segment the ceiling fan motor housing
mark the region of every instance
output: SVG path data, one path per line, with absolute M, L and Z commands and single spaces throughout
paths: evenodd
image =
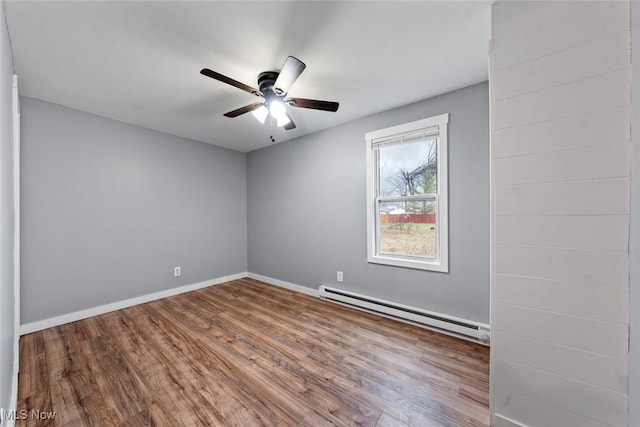
M 259 73 L 258 80 L 259 89 L 265 97 L 267 103 L 272 99 L 281 95 L 276 92 L 274 85 L 279 75 L 279 72 L 269 71 Z

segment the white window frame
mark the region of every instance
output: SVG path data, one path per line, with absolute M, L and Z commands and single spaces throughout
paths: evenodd
M 366 154 L 367 170 L 367 242 L 368 262 L 372 263 L 441 272 L 448 272 L 448 260 L 449 256 L 448 243 L 449 238 L 448 225 L 448 132 L 449 113 L 366 133 L 365 138 L 367 146 Z M 378 207 L 380 199 L 389 199 L 378 195 L 378 168 L 375 162 L 377 141 L 416 133 L 438 125 L 437 149 L 436 153 L 437 165 L 437 186 L 436 223 L 438 228 L 437 239 L 437 253 L 436 258 L 428 258 L 405 255 L 382 254 L 377 251 L 378 244 L 379 216 Z

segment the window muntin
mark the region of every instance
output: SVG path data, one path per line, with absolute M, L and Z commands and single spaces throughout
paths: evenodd
M 448 271 L 447 184 L 447 132 L 448 114 L 439 116 L 381 130 L 367 133 L 368 207 L 368 262 L 439 271 Z

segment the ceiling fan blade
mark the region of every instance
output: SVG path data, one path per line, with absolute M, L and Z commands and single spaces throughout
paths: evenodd
M 339 109 L 339 102 L 334 102 L 318 100 L 298 98 L 289 98 L 284 101 L 295 107 L 321 110 L 335 112 Z
M 262 96 L 261 92 L 254 88 L 237 81 L 233 79 L 211 70 L 206 68 L 205 68 L 200 71 L 201 74 L 206 76 L 228 84 L 250 93 L 258 96 Z
M 233 118 L 243 114 L 257 109 L 264 105 L 265 104 L 261 102 L 257 102 L 242 107 L 232 111 L 225 113 L 224 116 Z
M 286 114 L 289 119 L 290 119 L 289 123 L 287 123 L 284 127 L 285 130 L 291 130 L 296 128 L 296 126 L 292 119 L 291 118 L 289 114 Z
M 279 95 L 285 95 L 293 84 L 304 70 L 306 66 L 303 62 L 292 56 L 288 56 L 274 84 L 275 91 Z

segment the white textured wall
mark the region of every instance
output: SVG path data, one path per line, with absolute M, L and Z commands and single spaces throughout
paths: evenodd
M 640 109 L 640 2 L 633 2 L 631 7 L 632 59 L 632 86 L 632 111 L 636 111 L 632 116 L 632 148 L 631 205 L 630 236 L 630 299 L 630 325 L 631 329 L 629 375 L 629 401 L 632 402 L 629 407 L 629 426 L 640 426 L 640 114 L 637 113 Z
M 17 340 L 15 329 L 14 256 L 13 250 L 15 227 L 14 219 L 13 158 L 13 124 L 12 105 L 13 63 L 10 41 L 5 21 L 4 2 L 0 6 L 0 408 L 10 409 L 15 405 L 17 380 L 17 364 L 15 359 Z
M 629 259 L 628 254 L 630 150 L 630 4 L 626 2 L 503 2 L 493 5 L 493 45 L 491 63 L 493 237 L 492 242 L 492 405 L 495 426 L 627 426 L 628 410 Z

